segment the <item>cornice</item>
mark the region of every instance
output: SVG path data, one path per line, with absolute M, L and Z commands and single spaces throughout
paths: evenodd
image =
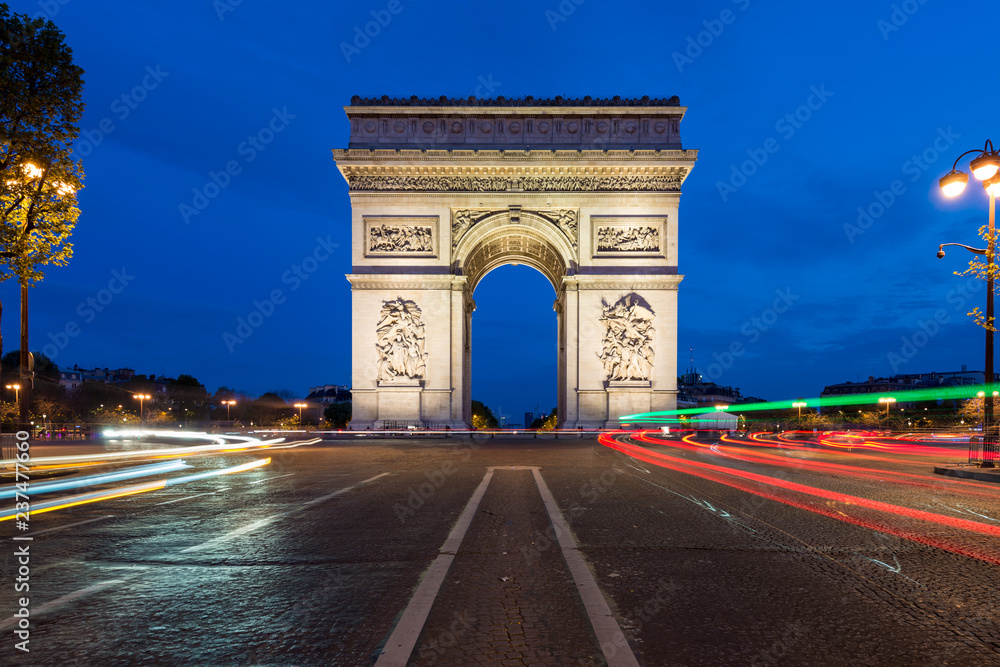
M 680 107 L 679 99 L 676 95 L 669 98 L 651 98 L 647 95 L 640 98 L 623 98 L 619 96 L 608 98 L 594 98 L 587 96 L 580 98 L 566 98 L 559 96 L 552 98 L 536 98 L 530 95 L 522 98 L 509 98 L 502 96 L 491 98 L 479 98 L 473 95 L 465 98 L 453 98 L 443 95 L 436 98 L 421 98 L 415 95 L 405 98 L 391 98 L 387 95 L 374 98 L 366 98 L 356 95 L 351 98 L 351 106 L 346 108 L 369 107 L 445 107 L 449 108 L 460 107 L 476 108 L 489 107 L 636 107 Z

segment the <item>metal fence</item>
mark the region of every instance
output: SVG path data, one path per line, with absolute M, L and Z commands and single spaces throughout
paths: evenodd
M 1000 459 L 1000 425 L 992 426 L 989 429 L 984 435 L 971 437 L 969 448 L 969 463 L 979 465 L 985 467 L 995 467 Z

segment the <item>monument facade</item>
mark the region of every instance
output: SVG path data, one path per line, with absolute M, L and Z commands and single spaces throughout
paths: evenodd
M 352 207 L 352 357 L 352 430 L 407 425 L 465 428 L 471 423 L 471 326 L 476 286 L 495 267 L 515 263 L 531 266 L 547 277 L 557 293 L 558 414 L 560 428 L 617 428 L 619 416 L 675 408 L 678 269 L 678 215 L 681 186 L 696 161 L 697 151 L 682 149 L 679 128 L 686 109 L 676 99 L 519 99 L 355 99 L 346 109 L 351 129 L 348 149 L 333 150 L 335 162 L 348 184 Z

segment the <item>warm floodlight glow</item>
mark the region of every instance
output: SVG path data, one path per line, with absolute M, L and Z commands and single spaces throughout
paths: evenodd
M 892 403 L 896 402 L 896 399 L 892 397 L 880 397 L 879 400 L 880 403 Z
M 994 197 L 1000 197 L 1000 174 L 989 179 L 984 182 L 984 188 L 988 194 Z
M 795 408 L 802 407 L 807 407 L 807 403 L 805 402 L 793 402 L 791 407 L 797 407 Z
M 943 193 L 947 197 L 955 197 L 963 192 L 968 182 L 968 175 L 963 172 L 954 170 L 940 179 L 939 180 L 939 185 Z
M 1000 166 L 1000 162 L 997 155 L 993 153 L 985 153 L 970 161 L 970 169 L 975 177 L 980 180 L 986 180 L 996 175 Z
M 7 387 L 5 388 L 18 390 L 22 387 L 18 384 L 10 384 L 5 386 Z
M 31 179 L 35 179 L 41 177 L 43 173 L 42 169 L 36 165 L 30 162 L 25 162 L 22 166 L 22 170 L 24 173 L 26 178 Z

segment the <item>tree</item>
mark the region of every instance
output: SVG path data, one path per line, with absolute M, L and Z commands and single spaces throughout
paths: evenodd
M 489 408 L 479 401 L 473 399 L 472 404 L 472 426 L 476 429 L 495 429 L 499 427 L 499 423 Z
M 79 133 L 78 125 L 84 106 L 82 100 L 83 70 L 72 62 L 72 50 L 64 43 L 64 36 L 50 20 L 11 13 L 7 4 L 0 2 L 0 282 L 16 275 L 22 287 L 22 307 L 26 309 L 27 289 L 42 279 L 41 266 L 64 266 L 72 255 L 72 247 L 68 240 L 79 215 L 75 194 L 82 186 L 83 173 L 81 163 L 73 158 L 72 145 Z M 26 346 L 27 329 L 25 321 L 22 326 L 22 349 Z M 26 400 L 22 409 L 22 421 L 27 417 Z M 30 386 L 24 386 L 25 398 L 29 398 Z
M 333 403 L 326 407 L 324 411 L 324 417 L 330 424 L 332 428 L 342 429 L 346 428 L 352 414 L 352 404 L 349 400 L 345 402 Z
M 954 272 L 955 276 L 972 277 L 983 281 L 994 280 L 994 294 L 1000 293 L 1000 274 L 1000 268 L 995 261 L 990 263 L 987 256 L 981 259 L 978 254 L 974 259 L 970 260 L 968 268 L 961 272 Z M 988 322 L 985 314 L 978 307 L 974 307 L 968 314 L 975 322 L 979 326 L 990 331 L 996 331 L 994 319 Z M 996 247 L 1000 231 L 995 232 L 991 243 L 988 226 L 984 225 L 979 230 L 979 235 L 986 245 L 987 252 L 992 247 Z
M 208 418 L 207 409 L 210 401 L 210 397 L 205 387 L 193 376 L 186 374 L 181 374 L 167 385 L 167 397 L 173 407 L 178 419 L 186 420 L 193 418 L 203 417 Z
M 539 417 L 533 420 L 530 426 L 531 429 L 546 430 L 554 430 L 557 422 L 557 408 L 553 408 L 549 415 L 544 417 Z

